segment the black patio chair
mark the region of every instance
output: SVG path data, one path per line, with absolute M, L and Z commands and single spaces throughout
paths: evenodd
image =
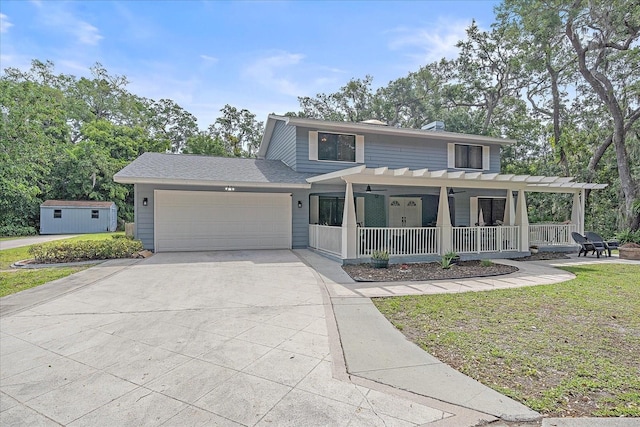
M 594 232 L 586 232 L 585 235 L 587 239 L 595 244 L 602 244 L 607 251 L 610 258 L 611 256 L 611 249 L 618 249 L 620 243 L 614 240 L 609 241 L 605 241 L 600 235 Z
M 580 250 L 578 256 L 579 257 L 583 252 L 585 257 L 589 251 L 596 254 L 598 259 L 605 249 L 604 244 L 599 244 L 595 242 L 590 241 L 584 236 L 576 232 L 571 233 L 573 239 L 576 243 L 580 245 Z

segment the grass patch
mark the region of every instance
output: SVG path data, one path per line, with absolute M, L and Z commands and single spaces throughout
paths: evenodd
M 379 310 L 410 339 L 427 351 L 460 371 L 546 415 L 553 416 L 640 416 L 640 325 L 640 266 L 620 264 L 593 264 L 564 268 L 578 276 L 574 280 L 559 284 L 473 293 L 383 298 L 373 299 Z
M 0 297 L 12 294 L 23 290 L 42 285 L 42 284 L 68 276 L 89 267 L 90 266 L 80 266 L 78 267 L 58 267 L 33 270 L 27 270 L 0 272 Z
M 82 270 L 88 268 L 88 266 L 81 266 L 77 267 L 58 267 L 34 270 L 25 269 L 8 271 L 4 272 L 0 271 L 0 297 L 8 295 L 22 290 L 41 285 L 50 281 L 65 277 Z M 29 252 L 30 246 L 0 250 L 0 270 L 5 270 L 9 269 L 11 264 L 17 261 L 33 258 Z M 124 231 L 115 233 L 100 233 L 80 235 L 75 237 L 58 240 L 65 241 L 100 240 L 111 239 L 115 235 L 124 235 Z

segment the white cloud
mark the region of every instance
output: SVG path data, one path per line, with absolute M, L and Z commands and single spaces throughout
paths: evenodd
M 390 32 L 394 35 L 388 45 L 391 50 L 402 50 L 407 51 L 407 55 L 420 61 L 420 63 L 427 63 L 437 61 L 443 58 L 451 59 L 457 56 L 458 50 L 455 46 L 457 42 L 466 38 L 466 28 L 470 25 L 470 21 L 459 21 L 445 20 L 441 18 L 436 24 L 427 28 L 398 28 Z
M 294 82 L 290 75 L 290 71 L 301 64 L 305 55 L 286 52 L 282 51 L 257 59 L 244 70 L 244 75 L 261 84 L 272 88 L 281 93 L 292 96 L 300 96 L 301 92 L 301 88 Z
M 33 1 L 32 3 L 38 8 L 40 20 L 45 25 L 74 36 L 77 42 L 87 45 L 96 45 L 104 38 L 100 33 L 98 28 L 91 24 L 79 18 L 71 11 L 66 7 L 74 3 L 48 2 L 39 2 Z
M 7 33 L 10 27 L 14 26 L 13 25 L 9 20 L 7 15 L 0 13 L 0 33 Z
M 201 53 L 200 58 L 207 62 L 211 63 L 215 63 L 218 62 L 218 58 L 204 54 L 202 54 Z
M 90 24 L 83 21 L 77 21 L 75 28 L 70 29 L 72 33 L 74 33 L 80 43 L 90 45 L 96 45 L 100 40 L 104 38 L 96 27 Z

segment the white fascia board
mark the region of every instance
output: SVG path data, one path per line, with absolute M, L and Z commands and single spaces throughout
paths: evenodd
M 271 114 L 267 120 L 264 133 L 261 141 L 257 155 L 257 158 L 261 159 L 265 158 L 272 135 L 275 127 L 276 120 Z
M 307 189 L 311 188 L 311 185 L 307 183 L 272 183 L 258 182 L 218 181 L 198 180 L 176 179 L 142 178 L 132 178 L 114 177 L 115 182 L 126 184 L 138 184 L 161 185 L 174 185 L 197 186 L 231 186 L 241 188 L 294 188 Z
M 359 174 L 366 169 L 366 165 L 361 165 L 345 169 L 316 176 L 307 178 L 307 182 L 312 183 L 321 182 L 330 180 L 338 178 L 342 178 L 350 175 Z

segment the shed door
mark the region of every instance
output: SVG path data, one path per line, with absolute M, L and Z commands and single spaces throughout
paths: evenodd
M 154 199 L 155 235 L 155 252 L 257 249 L 291 249 L 291 195 L 287 193 L 224 193 L 220 192 L 156 190 Z

